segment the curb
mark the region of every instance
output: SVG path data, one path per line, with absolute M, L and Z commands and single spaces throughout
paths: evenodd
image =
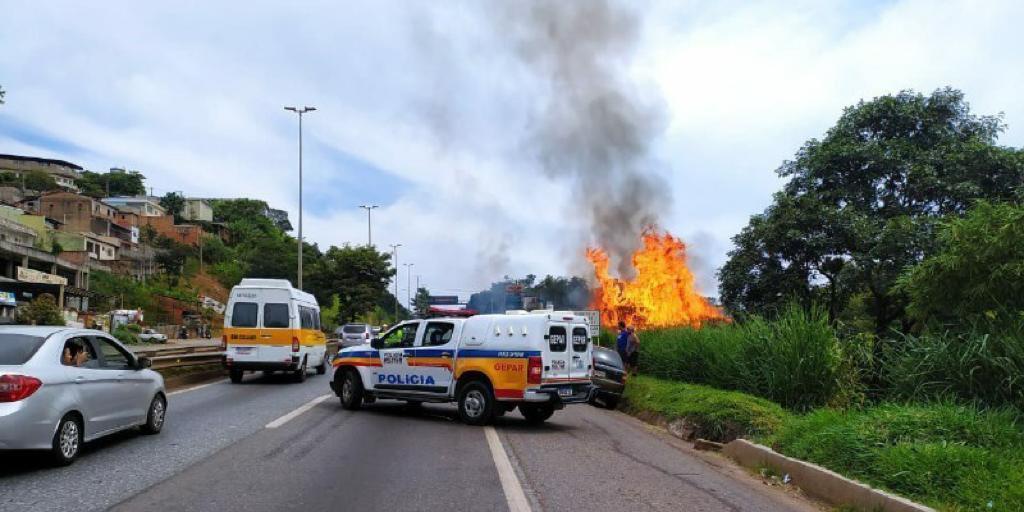
M 918 504 L 904 498 L 896 496 L 844 477 L 834 472 L 816 465 L 780 454 L 768 447 L 742 439 L 738 439 L 725 445 L 721 452 L 743 466 L 753 469 L 768 467 L 781 474 L 788 474 L 795 485 L 799 487 L 807 494 L 833 505 L 851 505 L 859 509 L 886 512 L 936 512 L 932 508 Z

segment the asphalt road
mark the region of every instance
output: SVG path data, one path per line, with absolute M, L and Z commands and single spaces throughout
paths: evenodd
M 327 396 L 327 377 L 312 377 L 304 384 L 291 384 L 284 378 L 249 377 L 243 386 L 222 382 L 171 396 L 165 432 L 153 437 L 130 433 L 93 444 L 72 467 L 55 469 L 39 464 L 31 454 L 0 457 L 0 510 L 34 511 L 147 510 L 204 511 L 327 510 L 508 510 L 517 493 L 532 510 L 814 511 L 819 509 L 774 488 L 768 487 L 714 456 L 697 454 L 674 439 L 625 415 L 584 406 L 569 407 L 538 428 L 526 425 L 516 412 L 498 420 L 489 443 L 487 429 L 459 424 L 453 406 L 429 404 L 413 410 L 397 402 L 381 401 L 358 412 L 343 411 L 334 396 Z

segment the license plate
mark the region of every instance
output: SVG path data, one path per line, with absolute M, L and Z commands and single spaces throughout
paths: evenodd
M 245 355 L 252 353 L 252 347 L 236 347 L 235 350 L 236 354 Z
M 605 372 L 601 370 L 594 370 L 593 375 L 594 377 L 601 378 L 606 378 L 607 376 L 606 372 Z
M 559 396 L 564 397 L 571 396 L 573 395 L 573 391 L 572 387 L 560 387 L 559 389 L 558 387 L 558 392 Z

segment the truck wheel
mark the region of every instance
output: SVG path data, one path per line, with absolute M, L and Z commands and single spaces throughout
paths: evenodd
M 316 373 L 318 375 L 323 375 L 326 373 L 328 364 L 328 357 L 325 352 L 322 358 L 320 365 L 315 367 Z
M 59 422 L 52 441 L 52 445 L 51 456 L 54 463 L 64 466 L 69 465 L 76 459 L 81 449 L 83 442 L 83 436 L 81 424 L 77 417 L 73 414 L 67 414 Z
M 237 384 L 242 382 L 243 375 L 243 371 L 239 369 L 235 368 L 231 368 L 229 371 L 229 375 L 230 379 L 233 384 Z
M 348 369 L 343 371 L 340 392 L 340 400 L 343 408 L 349 410 L 357 410 L 361 407 L 363 399 L 363 387 L 359 376 L 355 370 Z
M 493 395 L 489 386 L 480 381 L 475 381 L 469 383 L 462 388 L 459 395 L 458 404 L 458 410 L 461 420 L 465 423 L 471 425 L 485 425 L 492 419 L 495 402 Z
M 298 370 L 294 374 L 294 378 L 296 382 L 301 383 L 306 381 L 307 375 L 307 358 L 304 358 Z
M 519 407 L 520 412 L 524 417 L 528 423 L 534 424 L 538 424 L 542 423 L 551 417 L 554 412 L 554 407 L 547 404 L 521 404 Z

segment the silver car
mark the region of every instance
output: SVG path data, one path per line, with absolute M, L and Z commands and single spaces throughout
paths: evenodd
M 145 433 L 158 434 L 164 423 L 167 403 L 162 376 L 148 367 L 152 364 L 147 358 L 138 358 L 109 335 L 101 331 L 56 327 L 0 326 L 0 450 L 49 450 L 56 464 L 70 464 L 77 457 L 84 443 L 115 432 L 141 426 Z
M 361 323 L 349 323 L 337 329 L 336 334 L 340 339 L 342 348 L 361 345 L 368 344 L 375 335 L 372 325 Z

